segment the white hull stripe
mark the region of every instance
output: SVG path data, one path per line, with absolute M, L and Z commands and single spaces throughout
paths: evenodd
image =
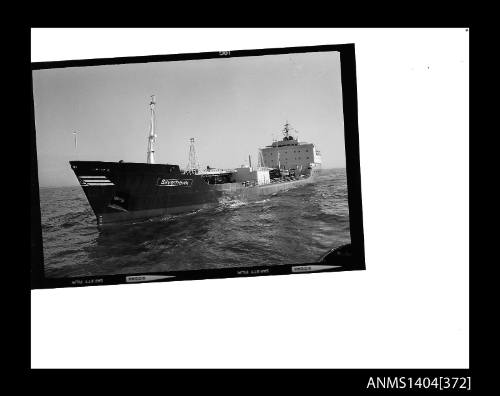
M 109 180 L 106 176 L 79 176 L 78 178 L 83 186 L 110 186 L 115 184 Z

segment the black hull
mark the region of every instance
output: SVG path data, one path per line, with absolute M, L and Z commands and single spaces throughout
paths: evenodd
M 246 187 L 238 183 L 214 184 L 207 184 L 200 175 L 182 173 L 177 165 L 83 161 L 71 161 L 70 164 L 81 185 L 100 226 L 139 222 L 168 215 L 217 206 L 222 198 L 227 196 L 244 200 L 249 200 L 299 186 L 311 182 L 318 171 L 316 168 L 311 176 L 292 181 L 284 181 L 260 186 Z

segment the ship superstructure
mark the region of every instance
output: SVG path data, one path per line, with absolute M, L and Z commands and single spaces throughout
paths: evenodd
M 291 171 L 297 175 L 310 173 L 317 174 L 321 166 L 321 155 L 313 143 L 309 143 L 300 141 L 291 134 L 291 127 L 287 120 L 282 131 L 284 136 L 282 140 L 275 141 L 270 145 L 260 149 L 262 165 L 271 168 L 276 168 L 282 171 Z

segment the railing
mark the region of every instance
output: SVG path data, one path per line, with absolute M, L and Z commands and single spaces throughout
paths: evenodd
M 221 169 L 216 169 L 212 168 L 209 170 L 200 170 L 199 169 L 198 174 L 203 175 L 222 174 L 226 174 L 233 173 L 235 172 L 235 170 Z

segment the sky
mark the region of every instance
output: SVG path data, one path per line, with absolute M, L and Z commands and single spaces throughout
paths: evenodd
M 152 95 L 156 95 L 156 134 L 155 153 L 156 163 L 176 164 L 185 169 L 189 158 L 189 138 L 195 138 L 197 156 L 201 167 L 234 168 L 248 163 L 248 155 L 252 155 L 252 163 L 256 165 L 258 148 L 271 144 L 274 138 L 282 138 L 283 125 L 287 120 L 298 132 L 298 140 L 314 143 L 322 156 L 323 168 L 345 167 L 345 156 L 340 59 L 338 51 L 298 54 L 290 54 L 117 65 L 75 67 L 33 71 L 33 87 L 39 183 L 40 187 L 49 187 L 79 185 L 69 165 L 70 160 L 146 162 L 150 117 L 149 103 Z M 77 132 L 77 148 L 74 143 L 73 131 Z

